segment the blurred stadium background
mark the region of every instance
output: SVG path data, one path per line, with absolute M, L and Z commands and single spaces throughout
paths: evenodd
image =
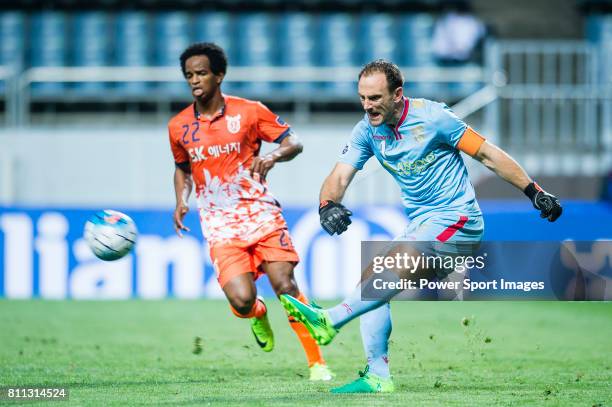
M 399 205 L 399 192 L 392 179 L 371 162 L 358 177 L 348 192 L 347 205 L 357 210 L 355 223 L 343 237 L 332 239 L 321 232 L 316 211 L 319 188 L 354 124 L 363 116 L 356 95 L 356 75 L 361 65 L 375 58 L 388 58 L 401 66 L 406 78 L 405 92 L 412 97 L 425 97 L 446 102 L 473 127 L 511 153 L 545 188 L 558 195 L 565 204 L 564 216 L 555 225 L 542 222 L 521 194 L 466 157 L 485 215 L 487 240 L 592 240 L 612 237 L 612 210 L 612 3 L 608 1 L 544 0 L 474 0 L 462 3 L 487 29 L 469 57 L 448 61 L 436 54 L 435 27 L 457 2 L 430 0 L 302 0 L 134 1 L 128 6 L 117 0 L 25 0 L 0 3 L 0 95 L 1 101 L 0 168 L 0 296 L 11 298 L 114 298 L 217 297 L 221 296 L 194 211 L 187 218 L 193 233 L 181 240 L 173 236 L 171 214 L 175 200 L 172 188 L 173 164 L 167 140 L 166 121 L 192 100 L 179 70 L 178 54 L 193 41 L 215 41 L 227 49 L 230 65 L 224 92 L 261 100 L 292 125 L 304 142 L 305 152 L 292 162 L 276 166 L 269 178 L 272 190 L 286 208 L 286 216 L 302 260 L 297 274 L 303 289 L 318 298 L 337 298 L 352 289 L 359 271 L 359 242 L 397 235 L 406 223 Z M 138 224 L 141 236 L 134 254 L 120 261 L 106 264 L 94 259 L 81 238 L 84 222 L 96 209 L 111 208 L 128 212 Z

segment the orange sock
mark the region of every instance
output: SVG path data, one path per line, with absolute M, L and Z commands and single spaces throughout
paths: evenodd
M 241 314 L 237 311 L 230 305 L 231 310 L 237 317 L 242 318 L 260 318 L 265 315 L 267 311 L 266 307 L 264 303 L 257 298 L 252 308 L 246 315 Z
M 309 367 L 316 363 L 325 364 L 325 362 L 320 349 L 315 340 L 311 336 L 309 332 L 303 324 L 295 320 L 293 317 L 289 316 L 288 319 L 291 327 L 298 337 L 305 352 Z M 309 304 L 308 298 L 301 293 L 299 293 L 297 299 L 306 304 Z

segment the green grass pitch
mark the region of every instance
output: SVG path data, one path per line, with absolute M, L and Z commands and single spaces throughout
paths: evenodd
M 457 405 L 542 405 L 547 406 L 570 405 L 597 406 L 610 405 L 612 398 L 612 303 L 508 302 L 394 302 L 392 306 L 394 324 L 391 347 L 391 365 L 397 389 L 395 393 L 382 395 L 330 395 L 330 384 L 309 384 L 303 353 L 277 301 L 272 299 L 268 302 L 276 339 L 276 349 L 269 355 L 260 351 L 251 335 L 248 322 L 232 316 L 225 301 L 135 301 L 113 302 L 43 301 L 0 301 L 0 386 L 62 385 L 70 389 L 70 405 L 95 405 L 175 404 L 182 405 L 327 405 L 331 406 L 374 405 Z M 347 326 L 325 351 L 328 362 L 337 374 L 334 384 L 341 384 L 353 379 L 364 363 L 357 321 Z M 201 353 L 194 343 L 196 337 L 201 337 Z

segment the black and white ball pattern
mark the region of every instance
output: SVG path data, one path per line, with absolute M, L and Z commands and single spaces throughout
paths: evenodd
M 84 236 L 93 253 L 99 258 L 106 261 L 110 261 L 120 259 L 130 252 L 136 241 L 138 232 L 134 221 L 127 215 L 117 211 L 107 209 L 96 213 L 85 223 Z

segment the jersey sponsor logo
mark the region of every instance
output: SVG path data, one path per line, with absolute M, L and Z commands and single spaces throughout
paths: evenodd
M 239 132 L 241 127 L 240 121 L 241 117 L 241 115 L 239 114 L 235 116 L 226 115 L 227 129 L 231 134 L 235 134 Z
M 349 149 L 349 145 L 347 144 L 346 143 L 341 153 L 343 155 L 347 153 Z
M 228 155 L 234 152 L 240 153 L 241 147 L 241 142 L 232 142 L 221 145 L 214 145 L 208 146 L 207 150 L 204 150 L 204 146 L 195 147 L 187 150 L 191 160 L 193 164 L 194 163 L 207 160 L 210 157 L 218 158 L 222 155 Z M 207 157 L 206 152 L 208 155 Z
M 398 170 L 407 175 L 418 175 L 422 173 L 427 167 L 435 161 L 436 157 L 434 152 L 431 152 L 422 158 L 411 162 L 401 163 L 398 166 Z
M 407 176 L 414 175 L 419 175 L 436 160 L 435 152 L 431 152 L 424 157 L 418 160 L 398 163 L 397 168 L 395 168 L 388 163 L 382 162 L 383 166 L 389 170 L 399 175 Z
M 227 155 L 233 152 L 240 153 L 241 146 L 241 142 L 230 142 L 232 143 L 227 143 L 223 145 L 213 145 L 208 147 L 208 152 L 209 156 L 213 156 L 217 158 L 223 154 Z
M 192 163 L 201 162 L 199 161 L 204 161 L 208 158 L 204 155 L 203 149 L 204 151 L 204 146 L 199 146 L 201 147 L 192 148 L 188 149 L 188 153 L 190 156 Z

